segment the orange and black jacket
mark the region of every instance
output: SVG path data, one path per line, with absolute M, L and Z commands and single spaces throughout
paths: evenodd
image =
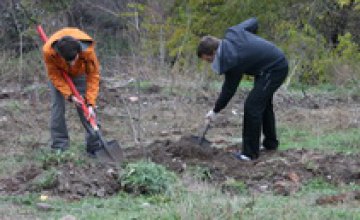
M 88 35 L 82 31 L 76 28 L 63 28 L 52 35 L 48 40 L 43 47 L 43 53 L 46 67 L 49 78 L 56 89 L 62 93 L 67 100 L 72 93 L 68 85 L 62 75 L 62 71 L 64 71 L 71 77 L 76 77 L 82 74 L 86 74 L 86 95 L 85 97 L 87 104 L 95 106 L 99 90 L 99 80 L 100 76 L 99 71 L 99 63 L 95 51 L 95 41 Z M 55 42 L 65 36 L 70 36 L 80 41 L 82 48 L 78 58 L 73 66 L 69 66 L 66 62 L 56 51 L 53 47 Z

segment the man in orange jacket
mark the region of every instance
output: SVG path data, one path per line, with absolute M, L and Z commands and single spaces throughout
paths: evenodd
M 70 76 L 79 92 L 84 98 L 88 107 L 89 113 L 95 115 L 94 109 L 99 90 L 99 63 L 95 51 L 95 41 L 88 35 L 82 31 L 76 28 L 63 28 L 52 35 L 43 47 L 43 52 L 48 76 L 50 80 L 51 100 L 51 119 L 50 123 L 51 137 L 51 148 L 62 150 L 66 150 L 69 146 L 69 138 L 65 118 L 65 99 L 76 104 L 80 119 L 87 131 L 86 136 L 86 140 L 87 152 L 95 155 L 95 151 L 100 148 L 100 142 L 97 136 L 91 135 L 87 121 L 80 107 L 80 102 L 72 93 L 69 86 L 63 77 L 61 72 L 65 72 Z

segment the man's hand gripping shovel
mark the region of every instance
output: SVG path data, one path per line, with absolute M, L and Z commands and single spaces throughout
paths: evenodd
M 95 114 L 90 114 L 88 109 L 83 98 L 79 93 L 76 88 L 71 79 L 63 70 L 62 75 L 69 86 L 73 94 L 79 102 L 79 107 L 83 111 L 84 115 L 88 122 L 88 125 L 84 125 L 86 130 L 92 134 L 98 137 L 101 144 L 100 148 L 95 153 L 96 157 L 102 162 L 109 163 L 120 163 L 123 158 L 123 152 L 120 147 L 120 146 L 116 140 L 113 140 L 108 142 L 104 139 L 102 134 L 97 123 L 96 116 Z M 45 43 L 48 39 L 45 33 L 40 25 L 36 27 L 41 39 Z

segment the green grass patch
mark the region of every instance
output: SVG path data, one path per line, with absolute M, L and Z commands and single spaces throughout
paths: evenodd
M 35 151 L 33 156 L 35 160 L 35 161 L 40 163 L 44 169 L 50 168 L 57 165 L 69 162 L 73 162 L 74 164 L 79 165 L 83 164 L 86 160 L 87 155 L 86 157 L 83 147 L 84 148 L 80 143 L 75 143 L 65 151 L 57 150 L 52 149 L 48 147 L 46 148 L 41 148 L 37 151 Z
M 302 192 L 311 192 L 315 190 L 315 191 L 322 190 L 332 190 L 336 189 L 336 186 L 333 185 L 327 181 L 321 178 L 316 178 L 312 179 L 302 186 Z
M 326 194 L 335 194 L 343 192 L 348 192 L 352 189 L 348 186 L 339 188 L 328 186 L 320 180 L 316 180 L 310 183 L 308 188 L 292 196 L 277 196 L 270 194 L 242 195 L 231 196 L 223 193 L 216 187 L 210 185 L 195 181 L 186 187 L 167 195 L 160 194 L 152 195 L 142 195 L 136 196 L 132 194 L 122 193 L 105 199 L 89 198 L 74 202 L 68 202 L 62 199 L 50 196 L 46 202 L 50 204 L 54 209 L 47 212 L 36 211 L 35 205 L 39 200 L 40 195 L 34 194 L 25 196 L 0 197 L 0 213 L 3 213 L 1 208 L 5 202 L 12 202 L 18 205 L 18 208 L 27 212 L 21 216 L 33 215 L 41 219 L 59 219 L 66 215 L 72 215 L 79 219 L 86 219 L 90 220 L 101 219 L 160 219 L 167 220 L 190 219 L 262 219 L 270 220 L 277 219 L 299 220 L 306 219 L 313 219 L 317 220 L 324 219 L 358 219 L 360 215 L 358 211 L 358 207 L 350 203 L 344 203 L 336 205 L 324 206 L 320 206 L 315 204 L 316 199 L 320 196 Z
M 253 84 L 254 84 L 253 80 L 252 80 L 248 79 L 250 80 L 243 80 L 241 81 L 239 87 L 237 88 L 246 89 L 251 89 L 253 88 Z M 216 90 L 217 91 L 221 90 L 223 83 L 223 79 L 224 81 L 223 77 L 222 79 L 218 81 L 214 81 L 210 82 L 210 89 Z
M 253 80 L 242 80 L 239 86 L 240 87 L 247 89 L 252 89 L 254 84 Z
M 156 85 L 151 81 L 147 80 L 143 80 L 137 81 L 136 80 L 132 82 L 129 84 L 129 88 L 130 87 L 137 89 L 138 88 L 142 91 L 146 91 L 150 89 Z
M 0 200 L 3 201 L 8 202 L 12 202 L 13 204 L 26 206 L 31 205 L 33 205 L 37 203 L 35 202 L 40 202 L 40 194 L 36 193 L 29 193 L 29 194 L 18 196 L 4 196 L 0 197 Z
M 260 198 L 256 198 L 254 207 L 246 212 L 244 212 L 243 219 L 267 219 L 265 220 L 280 219 L 296 220 L 309 219 L 321 220 L 324 219 L 356 219 L 360 216 L 357 209 L 351 206 L 347 206 L 346 204 L 339 206 L 319 206 L 315 205 L 315 201 L 318 195 L 314 198 L 314 194 L 309 194 L 298 197 L 290 197 L 272 196 L 264 195 Z
M 24 109 L 24 107 L 21 101 L 15 100 L 9 100 L 4 108 L 9 111 L 14 113 L 15 114 L 21 114 L 21 113 Z
M 308 94 L 316 95 L 319 94 L 325 94 L 329 96 L 330 97 L 342 97 L 352 95 L 358 95 L 360 91 L 360 81 L 356 80 L 350 82 L 345 85 L 341 85 L 341 86 L 333 84 L 327 83 L 320 84 L 315 86 L 313 85 L 307 85 L 296 83 L 298 84 L 293 84 L 288 88 L 291 92 L 300 94 L 304 93 L 301 91 L 305 91 Z
M 330 145 L 335 148 L 341 151 L 352 152 L 360 152 L 360 129 L 358 128 L 353 128 L 355 129 L 350 129 L 330 134 L 324 136 L 324 145 Z
M 281 125 L 278 130 L 282 149 L 304 148 L 308 149 L 331 150 L 339 152 L 348 153 L 360 153 L 360 129 L 356 128 L 347 129 L 340 131 L 326 133 L 321 135 L 317 135 L 312 133 L 308 130 L 299 128 L 295 126 L 289 126 Z

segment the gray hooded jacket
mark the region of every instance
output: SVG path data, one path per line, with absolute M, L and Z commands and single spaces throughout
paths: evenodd
M 232 27 L 227 30 L 224 38 L 218 48 L 213 65 L 213 69 L 220 74 L 224 74 L 225 78 L 220 95 L 217 100 L 213 110 L 216 113 L 223 109 L 228 103 L 235 93 L 242 78 L 243 74 L 254 75 L 254 76 L 259 75 L 264 72 L 287 67 L 288 63 L 283 52 L 272 43 L 256 35 L 258 27 L 257 18 L 252 18 Z
M 255 34 L 258 28 L 258 23 L 256 18 L 251 18 L 235 26 L 231 27 L 227 30 L 224 38 L 221 43 L 220 65 L 220 73 L 225 73 L 229 71 L 241 73 L 245 73 L 251 75 L 256 75 L 277 65 L 285 65 L 285 57 L 283 52 L 272 43 L 256 35 Z

